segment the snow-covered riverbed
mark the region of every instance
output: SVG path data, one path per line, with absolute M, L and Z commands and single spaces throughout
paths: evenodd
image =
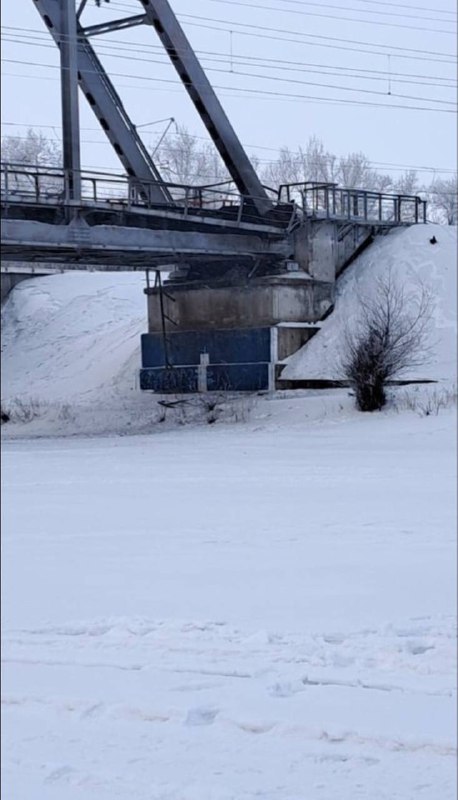
M 247 422 L 237 426 L 190 427 L 147 436 L 96 439 L 37 439 L 3 443 L 3 785 L 5 798 L 14 800 L 452 800 L 455 796 L 455 585 L 454 480 L 454 418 L 450 410 L 426 417 L 411 412 L 306 419 L 306 399 L 296 402 L 296 416 L 290 422 L 286 411 L 273 420 Z M 302 421 L 297 416 L 297 403 L 305 403 Z

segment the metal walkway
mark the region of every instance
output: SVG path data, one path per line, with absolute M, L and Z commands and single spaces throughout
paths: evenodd
M 70 197 L 70 175 L 63 169 L 48 169 L 3 163 L 1 167 L 1 241 L 3 256 L 8 260 L 98 264 L 115 268 L 135 268 L 202 259 L 220 262 L 230 258 L 283 260 L 294 257 L 296 231 L 306 225 L 328 220 L 344 226 L 355 225 L 382 228 L 424 222 L 426 204 L 417 197 L 382 194 L 338 187 L 334 184 L 305 183 L 281 186 L 277 193 L 266 189 L 272 198 L 270 211 L 261 215 L 251 199 L 240 195 L 232 182 L 206 186 L 188 186 L 168 183 L 160 185 L 165 191 L 161 201 L 145 182 L 140 189 L 137 181 L 125 176 L 87 172 L 80 172 L 81 196 L 77 202 Z

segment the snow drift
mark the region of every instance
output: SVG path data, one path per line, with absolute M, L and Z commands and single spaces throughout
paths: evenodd
M 323 322 L 320 330 L 309 343 L 286 361 L 287 365 L 281 377 L 290 380 L 337 380 L 341 377 L 338 366 L 345 328 L 358 318 L 359 298 L 372 298 L 378 282 L 391 271 L 394 281 L 404 288 L 406 295 L 417 292 L 419 284 L 431 290 L 435 305 L 431 329 L 431 356 L 424 366 L 405 373 L 403 377 L 413 380 L 433 380 L 449 382 L 456 380 L 457 292 L 457 266 L 456 262 L 457 228 L 434 225 L 419 225 L 404 229 L 397 229 L 378 239 L 348 268 L 338 281 L 335 308 L 331 316 Z M 435 235 L 437 244 L 431 244 L 430 240 Z

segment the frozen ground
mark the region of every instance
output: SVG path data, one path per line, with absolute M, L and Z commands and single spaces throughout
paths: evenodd
M 3 797 L 18 800 L 382 800 L 451 800 L 456 797 L 455 628 L 456 548 L 454 534 L 455 449 L 454 412 L 424 417 L 408 411 L 365 416 L 346 411 L 309 415 L 310 396 L 266 402 L 254 420 L 233 426 L 188 427 L 147 436 L 8 441 L 3 444 Z

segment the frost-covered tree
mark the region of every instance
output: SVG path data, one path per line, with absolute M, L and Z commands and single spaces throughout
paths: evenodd
M 292 151 L 287 146 L 280 149 L 278 158 L 265 167 L 262 173 L 262 180 L 273 187 L 277 187 L 283 184 L 311 181 L 318 182 L 337 182 L 338 176 L 337 156 L 325 150 L 323 143 L 316 137 L 311 137 L 304 147 L 299 147 L 297 151 Z
M 62 156 L 61 149 L 58 143 L 49 139 L 42 133 L 29 128 L 24 136 L 17 136 L 13 135 L 2 137 L 1 145 L 2 157 L 2 161 L 14 164 L 18 164 L 55 167 L 60 167 L 62 163 Z
M 402 174 L 395 182 L 393 185 L 393 191 L 397 194 L 408 195 L 412 196 L 417 195 L 421 190 L 417 172 L 414 170 L 408 170 Z
M 429 196 L 430 214 L 434 221 L 445 223 L 449 225 L 454 225 L 458 224 L 458 177 L 456 173 L 455 175 L 448 179 L 439 178 L 433 182 L 427 191 Z
M 176 133 L 165 138 L 155 153 L 155 158 L 162 174 L 168 182 L 189 185 L 199 185 L 222 182 L 229 179 L 227 171 L 215 147 L 210 142 L 201 142 L 197 137 L 190 133 L 185 126 L 177 126 Z
M 362 152 L 356 152 L 340 158 L 337 171 L 338 181 L 343 187 L 370 190 L 380 192 L 389 192 L 392 188 L 392 178 L 388 175 L 379 173 L 371 167 L 371 164 L 367 157 Z
M 35 191 L 36 185 L 33 177 L 21 173 L 17 168 L 19 166 L 49 168 L 53 169 L 62 167 L 62 154 L 60 146 L 56 141 L 48 139 L 43 133 L 29 128 L 24 136 L 11 135 L 2 138 L 1 145 L 1 152 L 2 162 L 17 166 L 12 166 L 9 172 L 9 188 L 26 191 Z M 40 190 L 62 189 L 62 179 L 52 174 L 40 176 Z

